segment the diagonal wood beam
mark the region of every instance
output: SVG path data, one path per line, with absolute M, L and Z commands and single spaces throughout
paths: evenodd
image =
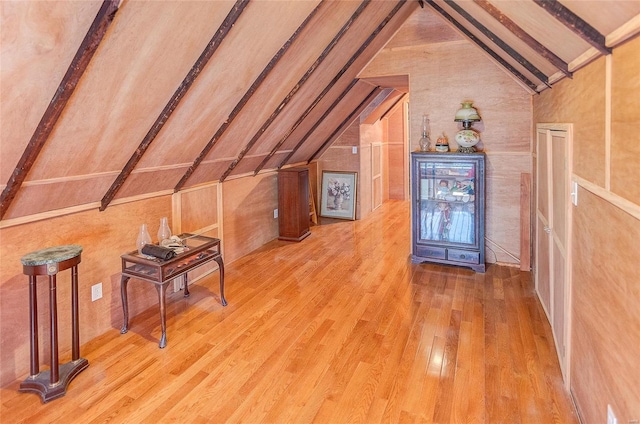
M 223 182 L 267 129 L 273 122 L 284 108 L 319 66 L 323 62 L 339 41 L 346 33 L 355 21 L 369 4 L 371 0 L 364 0 L 357 9 L 325 48 L 320 55 L 310 67 L 287 95 L 280 103 L 255 134 L 248 143 L 241 151 L 236 159 L 230 165 L 220 178 L 220 182 Z
M 546 85 L 550 87 L 548 76 L 541 71 L 490 30 L 472 16 L 465 10 L 452 0 L 444 0 L 445 2 L 472 25 L 517 62 L 534 75 Z M 435 0 L 430 0 L 428 1 L 432 2 Z
M 7 184 L 0 197 L 0 219 L 4 216 L 44 146 L 57 122 L 73 93 L 114 18 L 119 6 L 120 0 L 104 0 L 96 16 L 82 42 L 33 134 Z
M 460 31 L 475 43 L 495 60 L 508 70 L 519 79 L 533 91 L 537 93 L 537 85 L 535 84 L 515 68 L 503 59 L 480 40 L 439 6 L 431 0 L 427 0 L 427 3 L 458 29 Z
M 387 118 L 389 115 L 396 107 L 407 95 L 406 93 L 402 95 L 387 109 L 387 111 L 381 116 L 380 120 Z
M 341 123 L 320 147 L 311 157 L 307 162 L 307 164 L 311 163 L 314 159 L 320 155 L 326 148 L 330 146 L 336 136 L 344 131 L 348 125 L 350 125 L 371 101 L 383 90 L 379 87 L 375 87 L 369 94 L 354 110 L 348 117 L 344 119 Z
M 310 136 L 317 128 L 337 106 L 356 84 L 360 80 L 356 78 L 352 81 L 334 101 L 331 105 L 310 129 L 301 139 L 294 148 L 285 158 L 280 164 L 277 168 L 282 168 L 290 159 L 296 152 L 306 141 Z
M 571 77 L 572 73 L 568 69 L 568 64 L 550 50 L 548 49 L 525 31 L 495 6 L 487 0 L 474 0 L 476 4 L 484 10 L 491 16 L 531 48 L 561 71 L 566 77 Z
M 368 124 L 375 122 L 379 119 L 374 117 L 377 115 L 371 116 L 387 99 L 395 90 L 394 88 L 383 88 L 378 96 L 371 102 L 367 105 L 363 111 L 360 116 L 360 122 Z M 371 119 L 375 118 L 374 122 L 367 122 L 371 117 Z
M 119 175 L 113 183 L 101 201 L 100 211 L 104 211 L 108 205 L 113 199 L 146 151 L 170 117 L 182 99 L 218 48 L 248 4 L 250 0 L 237 0 L 236 2 L 195 63 L 162 111 L 152 126 Z
M 376 28 L 365 41 L 345 64 L 304 112 L 264 159 L 257 168 L 254 173 L 255 176 L 266 164 L 277 151 L 285 142 L 288 138 L 308 116 L 311 112 L 334 86 L 351 66 L 360 56 L 388 23 L 396 14 L 405 3 L 405 1 L 399 1 L 394 8 Z
M 225 121 L 219 128 L 174 188 L 175 192 L 179 191 L 186 183 L 204 159 L 237 116 L 274 68 L 303 30 L 315 15 L 325 0 L 322 0 L 297 29 L 287 41 L 273 57 L 240 100 L 236 105 Z
M 563 5 L 558 0 L 535 0 L 533 1 L 584 40 L 594 47 L 604 55 L 611 54 L 611 49 L 606 46 L 606 40 L 604 35 Z

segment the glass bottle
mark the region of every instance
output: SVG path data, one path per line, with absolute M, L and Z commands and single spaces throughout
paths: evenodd
M 136 245 L 139 253 L 142 255 L 142 249 L 145 244 L 151 244 L 152 240 L 150 235 L 147 230 L 147 226 L 146 224 L 142 224 L 137 238 Z
M 160 226 L 157 234 L 158 238 L 158 242 L 161 246 L 164 240 L 170 239 L 172 234 L 169 226 L 167 217 L 163 217 L 160 221 Z
M 423 117 L 422 136 L 419 141 L 419 145 L 420 151 L 421 151 L 425 152 L 430 150 L 430 145 L 429 124 L 429 120 L 426 114 Z

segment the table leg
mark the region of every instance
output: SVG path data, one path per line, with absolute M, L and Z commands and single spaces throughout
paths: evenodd
M 190 293 L 188 287 L 188 276 L 186 272 L 183 276 L 185 278 L 183 279 L 184 285 L 184 297 L 189 297 L 190 295 Z
M 56 275 L 49 275 L 50 297 L 50 346 L 51 350 L 50 355 L 50 384 L 53 385 L 59 382 L 58 346 L 57 315 L 57 305 L 56 282 Z
M 36 276 L 29 276 L 29 291 L 30 313 L 30 334 L 31 338 L 30 343 L 31 350 L 30 355 L 31 360 L 30 371 L 31 376 L 36 376 L 39 372 L 39 356 L 38 333 L 37 303 Z
M 159 347 L 162 348 L 166 347 L 166 300 L 165 298 L 166 290 L 168 286 L 168 282 L 160 285 L 155 285 L 158 293 L 160 307 L 161 327 L 161 338 L 159 343 Z
M 121 329 L 121 334 L 124 334 L 128 332 L 128 320 L 129 316 L 128 311 L 128 306 L 127 287 L 130 277 L 124 276 L 124 274 L 121 278 L 121 295 L 123 310 L 123 326 Z
M 223 306 L 227 306 L 227 302 L 224 295 L 224 266 L 223 261 L 221 255 L 216 258 L 213 259 L 218 263 L 219 267 L 220 285 L 220 290 L 221 302 Z
M 78 277 L 77 266 L 73 266 L 71 272 L 71 278 L 72 286 L 71 290 L 72 300 L 72 360 L 74 361 L 78 360 L 80 356 L 79 349 L 79 319 L 78 296 Z

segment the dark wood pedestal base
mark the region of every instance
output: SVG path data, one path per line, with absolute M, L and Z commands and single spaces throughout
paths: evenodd
M 36 393 L 40 395 L 44 403 L 65 395 L 69 383 L 82 371 L 89 366 L 88 360 L 81 358 L 80 359 L 59 365 L 59 380 L 55 383 L 51 385 L 51 374 L 50 370 L 42 371 L 36 375 L 27 377 L 20 385 L 19 391 Z

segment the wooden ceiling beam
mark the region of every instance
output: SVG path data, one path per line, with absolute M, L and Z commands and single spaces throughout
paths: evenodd
M 407 97 L 407 96 L 406 92 L 405 94 L 401 95 L 385 112 L 381 117 L 380 120 L 382 120 L 388 117 L 390 113 L 392 113 L 400 102 Z
M 479 31 L 517 62 L 534 75 L 542 82 L 546 85 L 550 87 L 549 81 L 549 77 L 541 71 L 534 65 L 490 30 L 472 16 L 465 10 L 452 0 L 444 0 L 444 2 L 452 8 L 461 16 L 465 19 Z M 432 2 L 435 0 L 430 0 L 428 1 Z
M 525 31 L 499 9 L 487 0 L 474 0 L 474 2 L 516 36 L 563 73 L 566 77 L 572 77 L 572 73 L 568 69 L 568 64 L 554 53 L 539 42 Z
M 532 0 L 538 5 L 571 30 L 585 41 L 594 47 L 604 55 L 611 54 L 611 49 L 606 46 L 606 40 L 605 36 L 558 1 L 556 0 Z
M 308 69 L 262 125 L 260 128 L 240 152 L 237 157 L 229 166 L 220 178 L 220 182 L 224 181 L 238 164 L 255 144 L 262 135 L 276 119 L 285 107 L 316 70 L 351 27 L 355 21 L 363 12 L 366 7 L 370 4 L 371 0 L 364 0 L 325 48 L 320 55 Z
M 293 149 L 278 166 L 278 169 L 282 168 L 290 159 L 302 145 L 306 142 L 308 138 L 328 116 L 347 95 L 356 84 L 360 80 L 356 78 L 352 81 L 334 101 L 331 105 L 316 122 L 310 129 L 300 140 Z
M 370 35 L 333 78 L 326 86 L 294 124 L 286 133 L 259 165 L 254 172 L 254 176 L 260 171 L 277 151 L 285 142 L 289 137 L 307 117 L 326 95 L 335 85 L 352 65 L 361 55 L 388 23 L 397 13 L 406 2 L 404 1 L 399 1 L 394 8 L 383 20 Z
M 0 219 L 4 216 L 44 146 L 57 122 L 89 64 L 93 56 L 112 22 L 119 7 L 120 0 L 104 0 L 98 12 L 77 51 L 33 134 L 7 184 L 0 197 Z
M 161 112 L 150 129 L 121 172 L 111 186 L 101 201 L 100 211 L 104 211 L 109 204 L 113 199 L 135 167 L 139 162 L 146 151 L 170 117 L 182 99 L 186 94 L 227 35 L 233 27 L 235 23 L 248 4 L 250 0 L 237 0 L 232 8 L 203 51 Z
M 379 120 L 375 117 L 378 115 L 371 116 L 387 99 L 396 89 L 390 88 L 383 88 L 379 95 L 368 105 L 360 115 L 361 123 L 371 124 Z M 369 123 L 369 119 L 373 119 L 373 121 Z
M 353 111 L 348 117 L 344 119 L 341 123 L 332 133 L 322 145 L 316 151 L 307 162 L 308 164 L 321 155 L 327 147 L 328 147 L 332 144 L 336 136 L 344 132 L 349 125 L 355 120 L 364 109 L 383 89 L 379 87 L 375 87 Z
M 201 163 L 247 103 L 264 81 L 287 51 L 316 14 L 325 0 L 322 0 L 306 18 L 291 36 L 276 53 L 260 74 L 245 93 L 224 122 L 219 128 L 174 188 L 175 193 L 183 187 L 199 165 Z
M 483 50 L 520 80 L 534 92 L 537 92 L 537 86 L 524 75 L 511 65 L 480 40 L 455 19 L 439 6 L 431 0 L 427 0 L 427 3 L 466 36 L 479 46 Z

